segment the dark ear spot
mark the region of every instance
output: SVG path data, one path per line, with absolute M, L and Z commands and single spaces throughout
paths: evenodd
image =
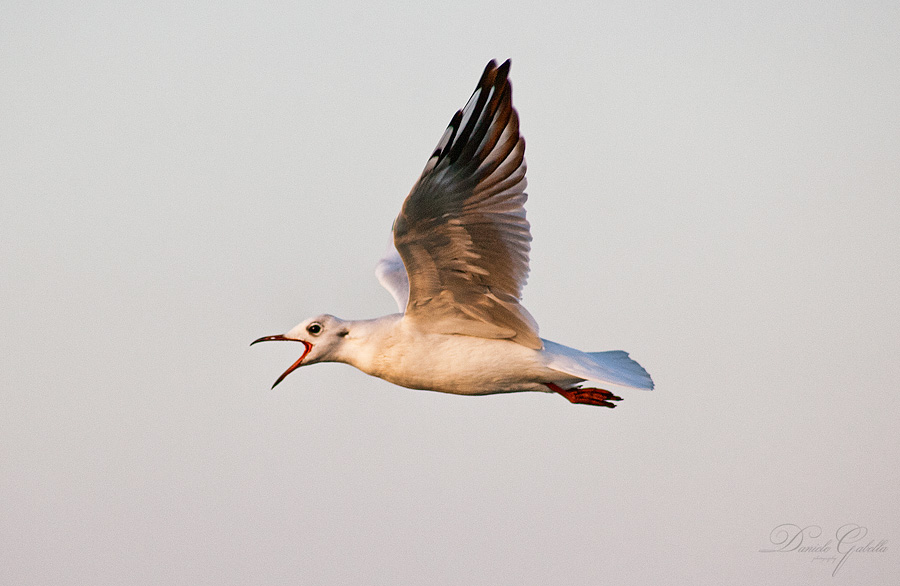
M 340 330 L 337 334 L 339 337 L 344 337 L 348 335 L 349 334 L 349 330 L 345 328 L 345 329 Z

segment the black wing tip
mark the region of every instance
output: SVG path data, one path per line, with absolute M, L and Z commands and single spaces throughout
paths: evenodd
M 461 124 L 464 113 L 463 109 L 457 110 L 448 125 L 451 135 L 444 145 L 434 150 L 429 160 L 437 159 L 437 163 L 445 159 L 452 163 L 456 162 L 469 142 L 472 134 L 476 130 L 481 114 L 486 109 L 492 115 L 506 103 L 515 115 L 515 111 L 511 105 L 511 96 L 512 88 L 508 78 L 512 60 L 507 59 L 498 67 L 495 60 L 491 59 L 487 64 L 473 94 L 478 93 L 478 100 L 475 106 L 474 114 L 468 121 L 464 128 Z M 468 145 L 473 149 L 478 145 Z
M 498 66 L 495 59 L 491 59 L 486 65 L 478 84 L 477 88 L 500 87 L 506 82 L 511 66 L 511 59 L 507 59 Z
M 449 149 L 444 150 L 450 162 L 454 164 L 468 145 L 471 151 L 476 148 L 477 144 L 469 145 L 472 135 L 480 124 L 485 124 L 481 120 L 483 112 L 487 111 L 490 118 L 494 117 L 496 112 L 502 108 L 504 103 L 508 103 L 511 108 L 511 83 L 507 80 L 512 60 L 507 59 L 498 67 L 495 60 L 491 59 L 487 64 L 473 95 L 478 94 L 477 100 L 473 114 L 464 127 L 458 125 L 461 120 L 462 110 L 458 111 L 450 126 L 454 128 L 454 135 L 449 143 Z M 487 131 L 488 126 L 483 126 L 484 131 Z
M 492 108 L 497 108 L 501 102 L 507 101 L 511 103 L 512 85 L 509 79 L 509 75 L 511 66 L 511 60 L 507 58 L 498 68 L 495 64 L 492 70 L 491 79 L 485 84 L 478 86 L 487 89 L 493 87 L 494 91 L 494 96 Z M 494 64 L 494 60 L 490 60 L 489 66 Z
M 502 86 L 505 82 L 508 76 L 511 66 L 511 59 L 506 59 L 497 67 L 496 60 L 491 59 L 486 66 L 479 82 L 478 87 Z
M 486 65 L 482 74 L 479 86 L 485 85 L 485 80 L 489 77 L 491 73 L 497 69 L 497 65 L 495 59 L 490 59 Z
M 511 66 L 511 59 L 507 59 L 497 68 L 498 76 L 503 76 L 501 77 L 506 78 L 510 70 Z

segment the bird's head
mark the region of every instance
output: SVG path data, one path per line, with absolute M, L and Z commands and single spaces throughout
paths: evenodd
M 305 320 L 286 333 L 277 335 L 265 336 L 254 341 L 250 345 L 266 341 L 295 341 L 304 344 L 304 350 L 300 358 L 291 365 L 273 384 L 272 388 L 278 385 L 282 380 L 299 367 L 320 362 L 333 360 L 335 350 L 343 341 L 349 330 L 345 322 L 331 315 L 324 314 L 319 316 Z

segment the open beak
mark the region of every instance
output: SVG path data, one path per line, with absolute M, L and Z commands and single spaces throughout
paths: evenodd
M 261 337 L 250 344 L 251 346 L 259 342 L 270 341 L 288 341 L 301 342 L 305 347 L 304 351 L 300 358 L 289 367 L 275 382 L 272 386 L 272 390 L 286 377 L 297 368 L 301 366 L 304 359 L 312 349 L 313 345 L 306 341 L 287 338 L 283 335 L 273 335 Z

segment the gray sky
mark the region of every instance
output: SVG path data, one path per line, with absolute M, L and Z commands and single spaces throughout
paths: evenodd
M 0 302 L 0 552 L 0 583 L 17 584 L 886 584 L 900 581 L 898 374 L 900 310 L 900 6 L 896 2 L 604 3 L 477 3 L 339 3 L 8 2 L 0 10 Z M 462 397 L 401 389 L 339 364 L 300 369 L 272 392 L 271 382 L 299 355 L 294 345 L 247 346 L 258 336 L 278 333 L 319 312 L 360 319 L 392 312 L 394 305 L 371 274 L 400 205 L 454 111 L 468 99 L 488 58 L 508 58 L 527 148 L 533 269 L 524 300 L 548 338 L 586 350 L 626 349 L 654 375 L 655 392 L 628 391 L 615 411 L 575 405 L 550 394 Z M 799 552 L 764 553 L 774 528 L 785 523 L 822 528 L 807 544 L 823 544 L 847 523 L 867 528 L 865 542 L 888 539 L 887 551 L 854 553 L 831 577 L 838 562 Z

